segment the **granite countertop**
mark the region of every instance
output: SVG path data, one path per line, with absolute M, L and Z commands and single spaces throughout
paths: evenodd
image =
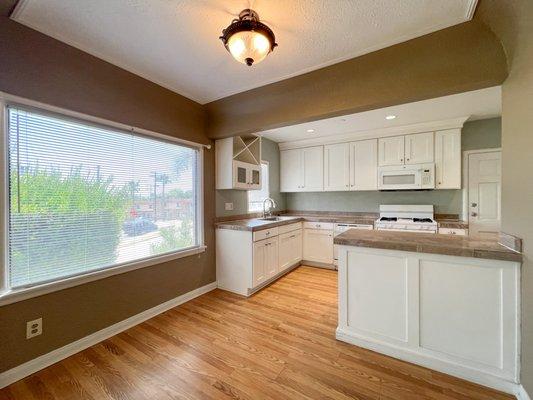
M 495 240 L 484 240 L 471 238 L 467 236 L 440 235 L 436 234 L 383 231 L 375 230 L 371 231 L 361 230 L 349 230 L 334 238 L 334 244 L 343 245 L 415 252 L 439 254 L 478 258 L 522 262 L 522 254 L 512 251 L 501 245 Z
M 259 218 L 253 218 L 220 222 L 216 223 L 215 226 L 218 229 L 243 230 L 244 231 L 256 231 L 294 223 L 303 221 L 303 219 L 299 217 L 295 216 L 279 216 L 280 220 L 274 221 L 266 221 Z
M 468 229 L 469 225 L 468 226 L 468 222 L 456 219 L 436 219 L 437 223 L 440 228 L 461 229 Z

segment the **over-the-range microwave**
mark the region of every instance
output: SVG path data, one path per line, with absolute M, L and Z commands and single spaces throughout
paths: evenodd
M 429 163 L 427 164 L 408 165 L 398 166 L 390 166 L 378 167 L 378 190 L 414 190 L 435 189 L 435 163 Z

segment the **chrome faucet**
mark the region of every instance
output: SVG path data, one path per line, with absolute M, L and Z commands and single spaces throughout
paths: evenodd
M 276 203 L 272 198 L 268 197 L 263 202 L 263 218 L 270 217 L 271 217 L 272 213 L 272 209 L 273 209 L 277 207 Z M 269 207 L 267 212 L 266 210 L 266 203 L 269 202 L 270 202 L 270 206 Z

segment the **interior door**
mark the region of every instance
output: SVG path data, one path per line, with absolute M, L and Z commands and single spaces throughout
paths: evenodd
M 396 136 L 394 137 L 387 137 L 378 139 L 379 155 L 379 166 L 400 165 L 404 164 L 404 144 L 405 136 Z
M 280 184 L 281 192 L 295 192 L 302 191 L 303 182 L 302 181 L 302 161 L 301 159 L 302 149 L 293 149 L 289 150 L 284 150 L 280 152 Z
M 377 139 L 372 139 L 368 140 L 360 141 L 350 143 L 350 190 L 377 190 L 377 180 L 378 174 L 377 169 L 378 159 L 377 161 L 378 151 Z
M 323 177 L 324 175 L 324 146 L 316 146 L 302 149 L 303 179 L 303 191 L 314 192 L 323 191 L 324 187 Z
M 482 153 L 474 153 L 469 155 L 468 160 L 468 180 L 469 234 L 472 236 L 485 237 L 496 237 L 500 229 L 501 211 L 501 151 L 489 151 Z
M 413 164 L 432 163 L 434 160 L 434 132 L 425 132 L 427 133 L 414 134 L 405 136 L 405 164 Z
M 350 181 L 350 143 L 340 143 L 342 144 L 324 145 L 324 191 L 346 191 L 350 189 L 349 181 Z

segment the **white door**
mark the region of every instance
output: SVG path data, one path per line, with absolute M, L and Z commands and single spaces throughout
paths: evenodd
M 425 132 L 427 133 L 414 134 L 405 136 L 405 164 L 413 164 L 430 163 L 434 162 L 434 132 Z
M 305 229 L 304 233 L 303 256 L 304 260 L 329 264 L 333 264 L 333 232 L 328 230 L 314 229 Z
M 323 173 L 324 175 L 324 146 L 316 146 L 302 149 L 303 179 L 303 191 L 317 192 L 324 190 Z
M 461 189 L 461 129 L 450 129 L 452 130 L 439 131 L 435 133 L 435 184 L 437 189 Z
M 284 234 L 279 235 L 279 255 L 278 259 L 279 271 L 283 271 L 292 265 L 294 256 L 293 253 L 293 248 L 294 232 L 289 232 Z
M 281 192 L 295 192 L 302 191 L 303 182 L 302 181 L 302 161 L 301 157 L 302 153 L 302 149 L 293 149 L 291 150 L 286 150 L 280 151 L 280 184 Z
M 268 279 L 272 277 L 277 274 L 279 270 L 278 267 L 278 260 L 279 256 L 278 249 L 278 237 L 268 240 L 266 253 L 266 274 Z
M 500 229 L 501 209 L 500 199 L 501 199 L 501 151 L 489 151 L 482 153 L 474 153 L 469 155 L 468 160 L 468 184 L 469 232 L 471 236 L 488 237 L 493 237 L 497 235 Z
M 345 191 L 350 189 L 349 183 L 350 179 L 350 143 L 340 143 L 342 144 L 324 145 L 324 191 Z
M 268 240 L 264 240 L 258 241 L 253 244 L 253 287 L 255 287 L 263 282 L 267 279 L 266 262 L 267 264 L 267 247 Z
M 404 165 L 404 136 L 398 136 L 394 137 L 379 138 L 378 142 L 379 164 L 380 166 L 399 165 Z
M 371 139 L 369 140 L 360 141 L 350 143 L 350 190 L 377 190 L 377 166 L 378 162 L 377 158 L 378 154 L 378 150 L 377 139 Z

